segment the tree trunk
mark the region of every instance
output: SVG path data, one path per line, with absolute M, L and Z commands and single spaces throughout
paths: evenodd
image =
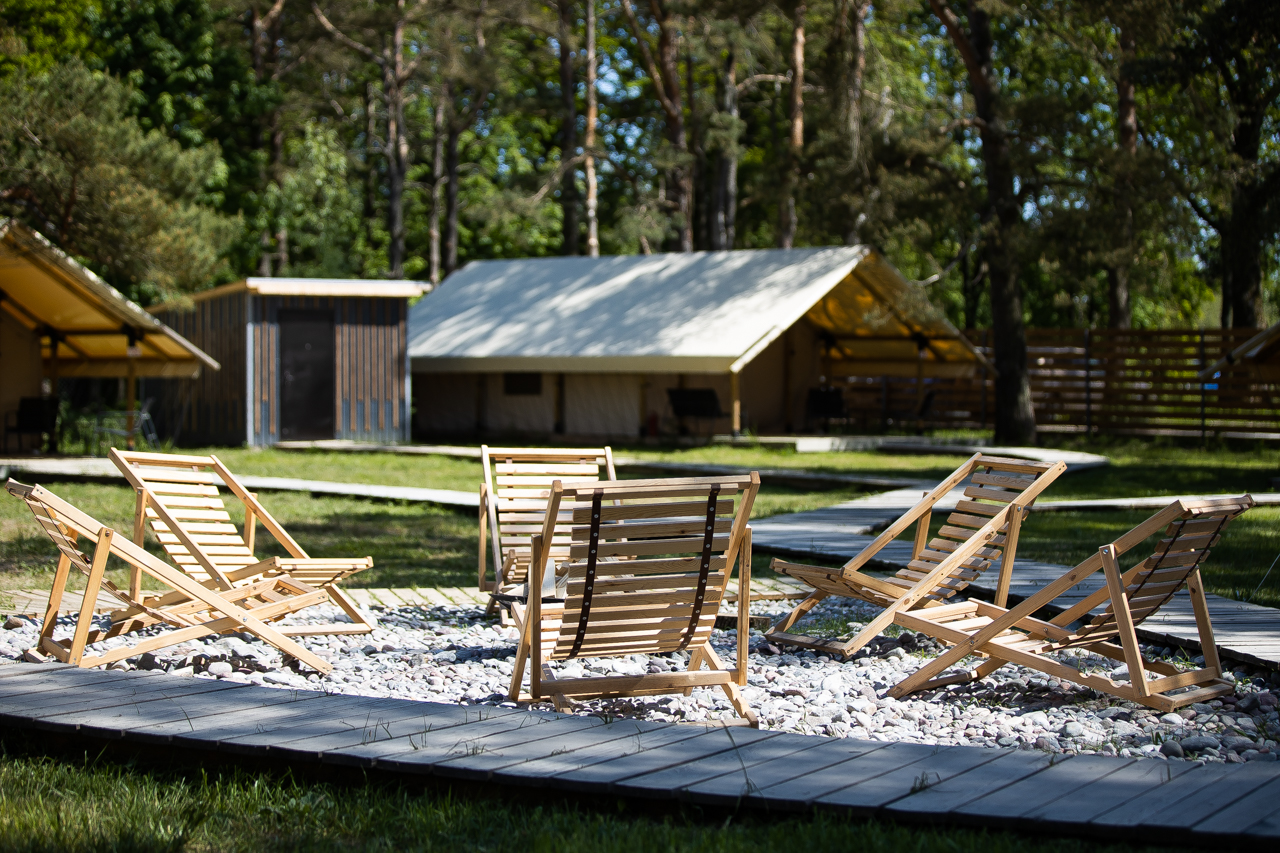
M 781 203 L 778 244 L 780 248 L 793 248 L 797 226 L 795 196 L 801 172 L 804 137 L 804 114 L 803 91 L 805 64 L 805 18 L 807 10 L 806 4 L 802 2 L 796 5 L 793 15 L 793 36 L 791 61 L 792 81 L 789 116 L 790 122 L 790 132 Z
M 399 16 L 394 24 L 390 49 L 391 53 L 383 64 L 383 86 L 387 109 L 387 136 L 385 149 L 388 166 L 388 200 L 387 225 L 389 234 L 388 257 L 388 276 L 393 279 L 402 278 L 405 253 L 405 236 L 403 196 L 408 167 L 409 145 L 405 125 L 402 59 L 404 32 L 404 18 Z
M 997 373 L 995 384 L 995 441 L 999 444 L 1035 444 L 1036 426 L 1032 407 L 1026 357 L 1026 340 L 1015 238 L 1022 225 L 1008 134 L 1001 115 L 999 81 L 993 65 L 993 45 L 990 15 L 979 6 L 979 0 L 970 0 L 967 12 L 970 31 L 966 34 L 953 11 L 943 0 L 930 0 L 931 7 L 942 21 L 966 66 L 976 116 L 980 121 L 980 135 L 987 186 L 988 214 L 995 224 L 984 248 L 990 286 L 994 363 Z
M 1248 104 L 1239 110 L 1239 116 L 1232 138 L 1232 149 L 1242 174 L 1232 189 L 1230 214 L 1224 217 L 1219 231 L 1221 260 L 1223 275 L 1223 302 L 1231 306 L 1230 323 L 1235 328 L 1258 328 L 1263 316 L 1262 280 L 1263 261 L 1268 245 L 1267 208 L 1280 190 L 1280 169 L 1274 169 L 1265 177 L 1260 176 L 1258 166 L 1264 138 L 1263 129 L 1267 105 L 1255 88 L 1256 83 L 1241 75 L 1243 100 Z
M 738 159 L 737 138 L 724 141 L 717 153 L 716 166 L 716 179 L 713 192 L 712 208 L 714 212 L 711 233 L 711 248 L 718 250 L 732 250 L 735 240 L 735 229 Z M 739 114 L 736 74 L 736 55 L 732 43 L 727 50 L 722 81 L 723 88 L 721 106 L 722 113 L 728 117 L 731 126 L 736 128 Z
M 1129 284 L 1129 273 L 1133 256 L 1134 226 L 1132 178 L 1137 142 L 1137 130 L 1135 84 L 1129 73 L 1128 64 L 1135 56 L 1135 41 L 1131 30 L 1122 27 L 1120 34 L 1120 64 L 1117 76 L 1117 135 L 1119 172 L 1116 185 L 1116 206 L 1120 230 L 1120 248 L 1108 270 L 1109 324 L 1111 328 L 1128 329 L 1132 324 Z
M 862 136 L 862 106 L 866 61 L 865 57 L 866 17 L 870 7 L 869 0 L 842 0 L 838 11 L 837 38 L 843 43 L 842 62 L 844 69 L 844 85 L 837 88 L 837 112 L 845 135 L 848 178 L 852 184 L 846 191 L 849 221 L 845 237 L 846 246 L 861 243 L 860 225 L 865 217 L 862 207 L 862 194 L 859 189 L 866 172 Z
M 588 256 L 599 257 L 598 216 L 598 189 L 593 150 L 596 143 L 595 127 L 598 120 L 598 111 L 596 87 L 596 31 L 595 0 L 586 0 L 586 122 L 584 146 L 585 160 L 587 238 Z
M 365 179 L 363 205 L 363 213 L 366 241 L 370 249 L 375 245 L 375 224 L 377 212 L 378 180 L 378 171 L 374 154 L 377 132 L 376 109 L 376 97 L 373 83 L 367 83 L 363 102 L 365 113 Z
M 442 201 L 441 192 L 445 178 L 445 158 L 444 154 L 446 129 L 445 115 L 447 110 L 452 111 L 449 81 L 444 81 L 441 85 L 439 94 L 433 115 L 433 144 L 431 204 L 429 218 L 429 278 L 434 285 L 441 281 L 441 231 L 440 226 Z
M 655 60 L 648 39 L 649 28 L 640 24 L 630 0 L 621 0 L 621 5 L 638 45 L 645 70 L 652 80 L 664 113 L 666 133 L 678 162 L 667 170 L 665 176 L 665 195 L 669 207 L 676 209 L 678 232 L 672 247 L 680 251 L 693 251 L 693 176 L 687 160 L 689 151 L 686 134 L 678 59 L 678 37 L 673 17 L 664 0 L 648 0 L 651 13 L 658 28 L 657 55 Z M 642 249 L 648 243 L 642 240 Z
M 573 23 L 573 0 L 560 0 L 558 37 L 560 84 L 563 111 L 560 145 L 560 155 L 562 163 L 568 162 L 576 156 L 577 142 L 576 85 L 571 47 L 571 38 Z M 568 168 L 563 176 L 561 188 L 562 228 L 562 255 L 578 255 L 578 194 L 575 169 Z
M 457 268 L 458 260 L 459 226 L 458 193 L 459 149 L 460 129 L 455 122 L 450 122 L 447 134 L 445 155 L 446 159 L 446 217 L 444 237 L 444 273 L 446 277 Z

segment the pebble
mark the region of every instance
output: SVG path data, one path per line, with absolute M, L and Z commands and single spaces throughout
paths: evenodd
M 1276 761 L 1280 722 L 1274 687 L 1280 680 L 1243 671 L 1236 695 L 1164 714 L 1028 669 L 1008 665 L 983 681 L 939 689 L 895 700 L 886 691 L 921 664 L 938 645 L 911 632 L 878 638 L 850 661 L 770 644 L 753 631 L 745 697 L 758 714 L 762 728 L 803 734 L 934 745 L 1000 746 L 1062 754 L 1117 754 L 1159 760 L 1191 756 L 1206 761 Z M 275 649 L 243 632 L 193 641 L 121 661 L 121 667 L 162 670 L 174 675 L 215 677 L 242 683 L 369 697 L 391 697 L 473 705 L 506 705 L 517 634 L 475 608 L 415 606 L 376 610 L 377 627 L 367 636 L 303 636 L 299 641 L 334 665 L 329 676 L 298 670 Z M 721 690 L 699 687 L 690 694 L 588 701 L 578 705 L 578 713 L 684 722 L 730 720 L 736 717 Z M 687 652 L 668 655 L 576 660 L 551 664 L 562 677 L 680 671 L 688 660 Z M 856 629 L 879 611 L 848 599 L 827 599 L 807 617 Z M 0 658 L 19 659 L 34 645 L 40 626 L 28 619 L 0 634 Z M 1075 650 L 1059 655 L 1061 662 L 1094 671 L 1110 671 L 1115 662 Z M 338 609 L 321 605 L 282 622 L 295 625 L 346 620 Z M 736 655 L 736 632 L 716 630 L 711 637 L 717 653 L 728 662 Z M 786 602 L 756 602 L 752 614 L 777 617 L 787 610 Z M 101 648 L 121 648 L 159 631 L 151 630 L 102 642 Z M 59 639 L 70 635 L 74 622 L 63 617 L 54 633 Z M 1145 649 L 1155 659 L 1169 650 Z

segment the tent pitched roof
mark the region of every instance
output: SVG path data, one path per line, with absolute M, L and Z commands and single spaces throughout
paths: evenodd
M 431 372 L 530 370 L 601 372 L 737 372 L 788 328 L 806 316 L 831 337 L 834 347 L 859 336 L 874 345 L 876 359 L 898 358 L 891 344 L 906 342 L 904 353 L 915 363 L 920 339 L 928 343 L 928 359 L 973 365 L 982 358 L 928 300 L 922 288 L 907 283 L 874 249 L 862 246 L 803 249 L 676 253 L 643 256 L 581 257 L 471 262 L 410 311 L 409 352 L 414 370 Z
M 0 307 L 27 328 L 44 335 L 51 331 L 59 337 L 58 368 L 60 376 L 126 376 L 131 362 L 137 376 L 195 376 L 202 368 L 221 369 L 218 362 L 57 248 L 42 235 L 11 219 L 0 221 Z M 44 356 L 47 362 L 54 354 L 46 343 Z M 131 336 L 138 349 L 130 356 Z

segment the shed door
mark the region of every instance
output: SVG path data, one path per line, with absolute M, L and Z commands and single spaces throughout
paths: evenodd
M 279 408 L 282 440 L 307 440 L 335 438 L 335 346 L 333 311 L 289 309 L 279 311 L 281 375 Z

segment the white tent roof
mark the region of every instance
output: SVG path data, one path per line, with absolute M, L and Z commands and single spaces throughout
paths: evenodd
M 598 258 L 576 257 L 472 262 L 448 278 L 436 291 L 413 307 L 409 320 L 409 352 L 413 370 L 422 372 L 507 371 L 735 373 L 805 315 L 835 338 L 862 335 L 876 342 L 877 360 L 894 359 L 889 342 L 908 343 L 911 363 L 916 361 L 915 336 L 930 339 L 930 358 L 973 363 L 982 359 L 930 303 L 921 288 L 907 284 L 878 253 L 866 246 L 803 249 L 678 253 Z

